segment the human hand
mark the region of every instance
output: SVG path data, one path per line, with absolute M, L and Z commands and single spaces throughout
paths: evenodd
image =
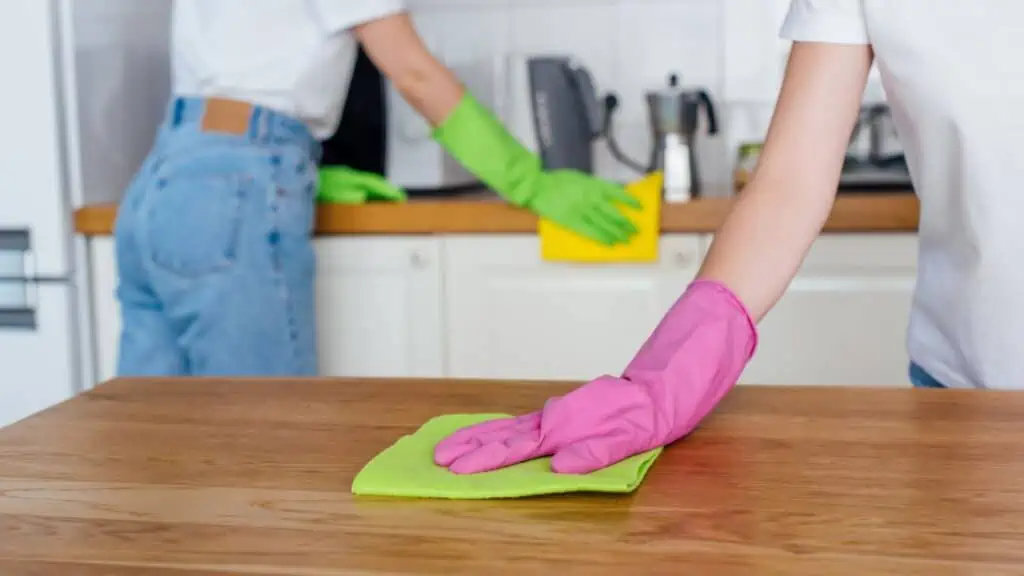
M 385 178 L 377 174 L 357 170 L 344 166 L 327 166 L 319 169 L 319 184 L 317 194 L 317 200 L 324 203 L 345 204 L 361 204 L 370 201 L 384 201 L 401 202 L 407 199 L 405 191 L 393 185 Z
M 577 171 L 561 170 L 560 171 L 540 172 L 533 177 L 525 180 L 520 186 L 529 189 L 521 193 L 523 197 L 528 198 L 524 204 L 526 208 L 576 233 L 606 245 L 624 243 L 637 233 L 637 228 L 621 210 L 624 205 L 638 210 L 641 203 L 620 186 Z
M 553 472 L 581 474 L 604 468 L 628 457 L 670 443 L 690 433 L 733 387 L 756 348 L 756 329 L 744 307 L 726 287 L 715 282 L 696 281 L 686 290 L 620 377 L 602 376 L 561 397 L 550 399 L 540 411 L 514 418 L 486 422 L 459 430 L 435 446 L 435 463 L 459 474 L 484 472 L 551 455 Z

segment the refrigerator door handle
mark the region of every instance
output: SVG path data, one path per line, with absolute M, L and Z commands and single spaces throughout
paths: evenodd
M 34 331 L 38 328 L 38 324 L 36 314 L 36 310 L 27 308 L 19 309 L 0 309 L 0 330 L 5 330 L 9 329 L 16 330 Z
M 12 329 L 33 331 L 37 329 L 38 285 L 39 280 L 36 276 L 35 259 L 31 249 L 30 232 L 26 229 L 0 229 L 0 330 Z

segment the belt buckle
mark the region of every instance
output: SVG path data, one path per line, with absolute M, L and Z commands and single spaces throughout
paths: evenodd
M 200 126 L 202 132 L 216 132 L 242 136 L 248 133 L 253 106 L 245 102 L 221 98 L 211 98 L 206 100 Z

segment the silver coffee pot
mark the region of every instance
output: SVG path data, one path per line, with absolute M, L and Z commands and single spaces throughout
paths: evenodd
M 701 110 L 707 114 L 707 132 L 711 135 L 718 134 L 718 123 L 714 105 L 708 92 L 703 89 L 681 89 L 677 74 L 671 74 L 666 88 L 650 91 L 645 94 L 652 139 L 650 157 L 646 165 L 631 160 L 620 150 L 610 132 L 610 116 L 617 104 L 617 98 L 611 94 L 605 97 L 606 118 L 605 135 L 612 153 L 616 159 L 642 173 L 662 171 L 664 180 L 663 196 L 666 202 L 684 202 L 702 193 L 695 142 L 700 129 Z

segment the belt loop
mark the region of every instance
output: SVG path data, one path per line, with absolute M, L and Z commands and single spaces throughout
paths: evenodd
M 171 128 L 177 128 L 181 124 L 184 111 L 185 101 L 180 97 L 175 99 L 173 106 L 173 111 L 172 115 Z
M 267 110 L 260 106 L 254 106 L 252 110 L 252 115 L 250 121 L 250 138 L 256 142 L 261 143 L 265 141 L 267 131 L 266 126 L 269 114 Z

